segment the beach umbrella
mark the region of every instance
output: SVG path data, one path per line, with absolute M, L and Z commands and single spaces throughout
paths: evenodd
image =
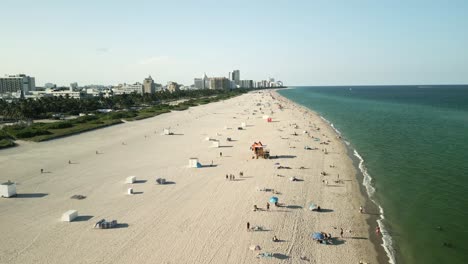
M 312 234 L 312 238 L 315 240 L 323 240 L 324 238 L 323 234 L 319 232 L 316 232 Z
M 258 245 L 252 245 L 248 248 L 253 251 L 257 251 L 261 250 L 261 247 Z
M 312 210 L 317 209 L 317 205 L 313 203 L 310 203 L 309 208 L 309 210 Z
M 274 197 L 271 197 L 269 201 L 272 203 L 277 203 L 278 201 L 278 197 L 272 196 Z

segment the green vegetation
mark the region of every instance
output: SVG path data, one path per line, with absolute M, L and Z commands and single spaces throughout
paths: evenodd
M 5 148 L 12 147 L 16 145 L 10 137 L 5 131 L 1 130 L 0 131 L 0 149 Z
M 7 126 L 2 129 L 2 132 L 14 139 L 20 139 L 34 141 L 38 142 L 75 134 L 120 123 L 123 122 L 118 118 L 112 119 L 105 115 L 100 116 L 90 116 L 80 117 L 76 119 L 51 123 L 34 123 L 30 125 L 17 125 Z
M 18 139 L 34 141 L 38 142 L 71 135 L 109 126 L 122 123 L 122 120 L 131 121 L 139 120 L 152 117 L 172 111 L 182 111 L 194 106 L 215 102 L 233 97 L 249 91 L 245 89 L 237 89 L 231 91 L 211 90 L 184 91 L 184 93 L 179 93 L 179 97 L 175 97 L 177 93 L 172 94 L 165 92 L 160 92 L 159 96 L 143 95 L 135 95 L 137 94 L 117 96 L 114 98 L 100 98 L 101 102 L 94 98 L 78 100 L 70 98 L 44 98 L 36 100 L 22 100 L 10 103 L 0 100 L 0 110 L 3 114 L 3 118 L 14 120 L 43 117 L 50 117 L 54 114 L 59 113 L 76 114 L 88 111 L 88 115 L 79 117 L 75 119 L 61 121 L 50 123 L 43 123 L 21 124 L 6 126 L 0 131 L 0 148 L 15 146 L 14 140 Z M 166 98 L 168 97 L 187 100 L 175 105 L 171 105 L 153 102 L 148 104 L 141 103 L 158 98 Z M 104 106 L 109 106 L 110 104 L 115 111 L 108 113 L 99 113 L 95 111 Z M 52 103 L 52 106 L 46 105 L 40 106 L 42 103 Z M 139 110 L 128 110 L 133 109 Z
M 250 91 L 247 89 L 223 90 L 213 90 L 206 89 L 202 90 L 184 90 L 171 93 L 167 91 L 161 91 L 154 94 L 146 94 L 142 95 L 136 94 L 127 94 L 109 97 L 92 97 L 80 99 L 76 99 L 67 97 L 46 97 L 35 99 L 23 99 L 10 102 L 0 99 L 0 116 L 7 120 L 16 120 L 35 119 L 52 118 L 54 114 L 77 115 L 80 113 L 91 113 L 101 109 L 123 110 L 138 106 L 152 106 L 159 105 L 163 102 L 167 101 L 185 99 L 194 99 L 210 97 L 217 97 L 220 99 L 224 99 Z

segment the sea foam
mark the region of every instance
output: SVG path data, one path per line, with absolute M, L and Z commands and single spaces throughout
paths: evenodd
M 366 190 L 367 194 L 369 198 L 374 204 L 378 206 L 379 210 L 379 219 L 377 219 L 377 223 L 380 228 L 382 235 L 382 239 L 383 243 L 382 245 L 387 255 L 390 264 L 396 264 L 395 255 L 395 251 L 393 247 L 392 239 L 390 235 L 383 222 L 384 218 L 384 211 L 382 207 L 376 202 L 373 196 L 376 190 L 372 184 L 372 178 L 368 172 L 366 166 L 365 168 L 364 160 L 361 155 L 356 151 L 358 150 L 353 149 L 354 156 L 358 158 L 359 162 L 358 166 L 360 170 L 363 175 L 363 181 L 362 183 Z M 340 131 L 335 127 L 333 123 L 332 123 L 322 116 L 319 117 L 331 126 L 330 127 L 340 136 L 342 135 Z M 350 141 L 344 140 L 345 144 L 350 147 L 351 146 Z
M 389 259 L 389 264 L 396 264 L 395 257 L 395 251 L 393 245 L 392 239 L 390 235 L 383 222 L 384 218 L 384 211 L 382 207 L 377 203 L 373 197 L 374 193 L 375 193 L 375 189 L 372 185 L 372 178 L 368 172 L 364 164 L 364 160 L 360 154 L 354 149 L 353 151 L 354 156 L 358 158 L 359 162 L 359 168 L 363 176 L 363 185 L 366 189 L 368 196 L 374 204 L 378 205 L 379 211 L 379 219 L 376 220 L 381 231 L 383 244 L 382 245 Z

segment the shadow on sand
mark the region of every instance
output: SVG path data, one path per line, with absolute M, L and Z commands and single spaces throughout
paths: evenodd
M 292 155 L 273 155 L 275 156 L 270 156 L 270 159 L 284 159 L 291 158 L 295 158 L 298 156 Z
M 173 181 L 165 181 L 165 183 L 163 184 L 158 184 L 157 182 L 157 185 L 168 185 L 177 184 Z
M 370 239 L 369 238 L 365 237 L 347 237 L 350 239 L 366 240 Z
M 41 198 L 48 195 L 47 193 L 20 193 L 16 195 L 16 198 Z
M 315 211 L 319 213 L 327 213 L 335 211 L 331 209 L 327 209 L 321 208 L 320 211 L 316 211 L 315 209 Z
M 80 222 L 87 221 L 94 217 L 95 216 L 87 215 L 82 215 L 77 217 L 72 221 L 75 222 Z
M 219 166 L 214 164 L 212 165 L 201 165 L 200 169 L 201 168 L 207 168 L 214 167 L 212 168 Z
M 289 259 L 289 256 L 288 256 L 284 254 L 279 253 L 275 253 L 274 252 L 273 257 L 281 260 Z
M 140 184 L 145 183 L 148 181 L 146 180 L 136 180 L 136 181 L 132 183 L 136 184 Z
M 304 207 L 297 205 L 288 205 L 286 206 L 285 207 L 285 208 L 292 209 L 301 209 Z

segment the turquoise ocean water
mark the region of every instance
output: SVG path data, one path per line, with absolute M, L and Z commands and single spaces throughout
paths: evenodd
M 384 211 L 379 220 L 383 227 L 385 246 L 390 259 L 397 263 L 468 263 L 468 86 L 352 86 L 348 87 L 299 87 L 279 91 L 280 94 L 315 111 L 332 124 L 350 144 L 355 156 L 359 156 L 361 161 L 360 168 L 364 175 L 365 189 L 372 200 Z

